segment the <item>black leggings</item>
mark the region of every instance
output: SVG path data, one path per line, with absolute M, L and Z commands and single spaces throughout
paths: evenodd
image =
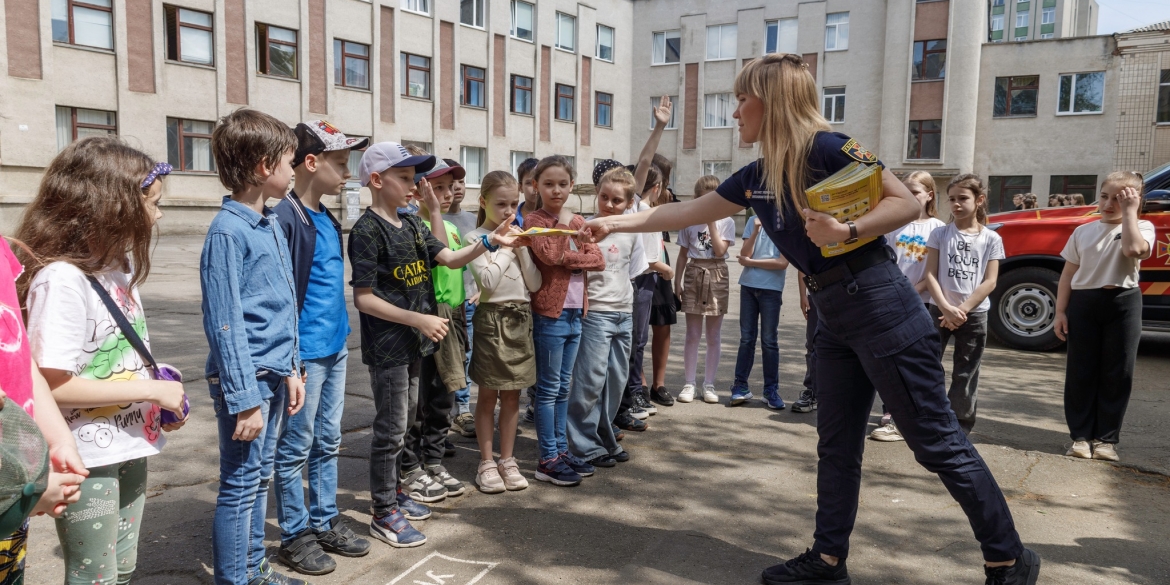
M 1141 334 L 1142 295 L 1139 288 L 1072 290 L 1067 310 L 1068 326 L 1068 343 L 1064 400 L 1066 420 L 1073 440 L 1097 440 L 1107 443 L 1117 443 L 1131 392 L 1137 352 Z

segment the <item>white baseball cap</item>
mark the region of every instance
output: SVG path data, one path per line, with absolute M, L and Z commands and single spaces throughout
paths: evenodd
M 415 172 L 425 172 L 430 170 L 435 166 L 436 158 L 432 155 L 411 155 L 401 144 L 394 142 L 381 142 L 372 145 L 365 150 L 359 164 L 358 174 L 361 186 L 367 186 L 372 173 L 381 172 L 390 168 L 414 167 Z

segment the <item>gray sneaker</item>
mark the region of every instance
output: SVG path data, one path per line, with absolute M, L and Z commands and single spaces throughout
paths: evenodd
M 403 489 L 411 498 L 419 502 L 432 503 L 445 499 L 447 495 L 447 488 L 437 482 L 422 468 L 418 468 L 407 473 L 402 481 Z
M 465 488 L 464 484 L 455 478 L 441 465 L 435 465 L 426 467 L 427 472 L 433 480 L 446 489 L 446 495 L 452 497 L 461 495 L 465 492 Z
M 807 413 L 818 409 L 817 400 L 809 389 L 804 389 L 801 393 L 797 401 L 792 404 L 791 411 L 797 413 Z

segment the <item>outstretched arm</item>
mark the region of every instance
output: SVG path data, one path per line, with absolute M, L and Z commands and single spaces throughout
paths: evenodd
M 631 214 L 590 219 L 586 224 L 586 229 L 590 230 L 594 241 L 600 241 L 610 233 L 633 232 L 639 233 L 677 230 L 693 225 L 704 224 L 729 217 L 745 208 L 714 194 L 692 200 L 675 204 L 659 206 L 647 211 Z
M 662 96 L 658 107 L 654 109 L 655 126 L 649 138 L 640 153 L 634 175 L 635 181 L 635 193 L 643 193 L 647 176 L 662 135 L 671 117 L 673 105 L 667 96 Z

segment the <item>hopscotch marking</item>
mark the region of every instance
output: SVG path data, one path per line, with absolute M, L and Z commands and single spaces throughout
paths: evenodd
M 426 581 L 416 579 L 407 585 L 473 585 L 481 580 L 489 572 L 500 563 L 492 562 L 476 561 L 460 559 L 434 552 L 422 559 L 392 580 L 386 585 L 395 585 L 429 562 L 437 558 L 454 563 L 461 563 L 469 565 L 481 565 L 485 567 L 469 580 L 463 583 L 447 582 L 456 576 L 453 574 L 435 574 L 435 570 L 427 570 L 426 575 Z

